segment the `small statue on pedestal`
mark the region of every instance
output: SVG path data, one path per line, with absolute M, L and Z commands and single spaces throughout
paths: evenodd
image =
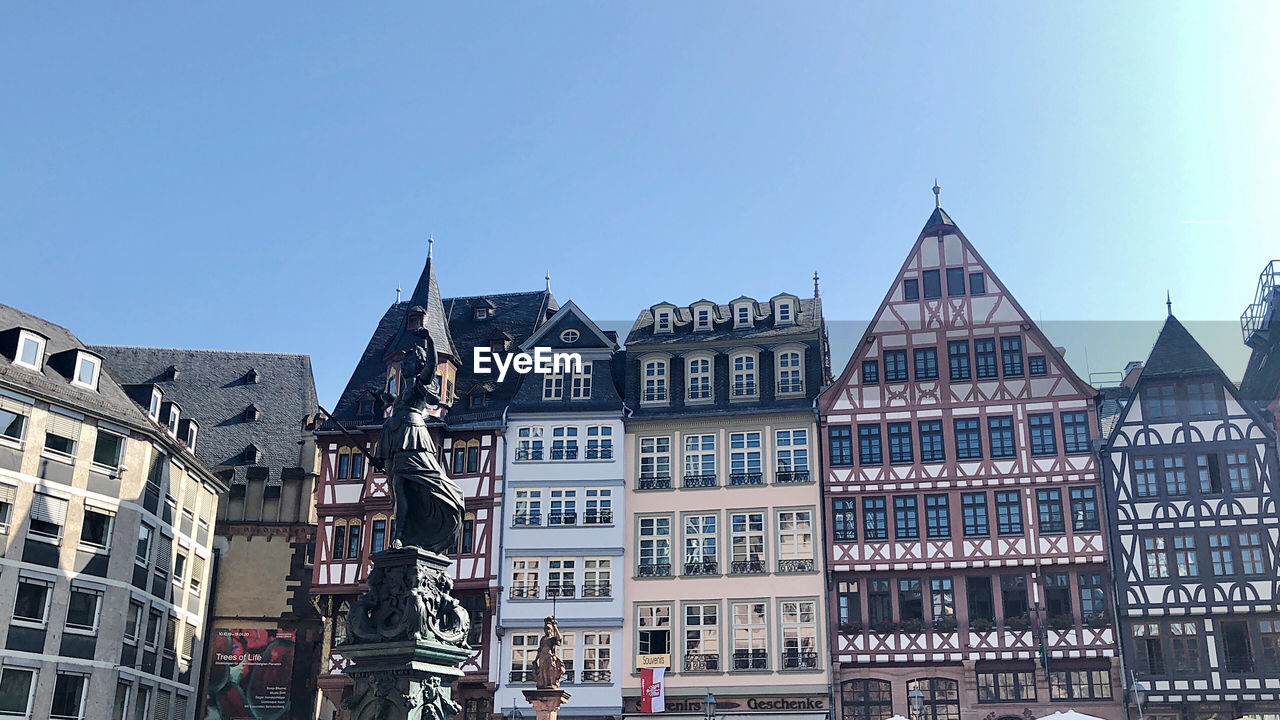
M 565 670 L 564 664 L 558 653 L 564 640 L 558 628 L 558 624 L 554 616 L 550 616 L 544 619 L 544 634 L 540 640 L 539 647 L 533 665 L 533 675 L 536 686 L 539 690 L 555 690 L 560 688 L 560 682 Z

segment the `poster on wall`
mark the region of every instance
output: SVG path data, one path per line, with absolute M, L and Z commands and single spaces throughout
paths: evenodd
M 234 629 L 216 628 L 214 634 L 204 720 L 278 720 L 286 715 L 289 709 L 289 689 L 295 645 L 295 632 L 272 629 Z

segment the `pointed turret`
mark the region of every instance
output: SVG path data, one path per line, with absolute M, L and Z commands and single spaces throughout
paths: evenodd
M 448 326 L 447 318 L 433 265 L 433 253 L 429 250 L 423 271 L 408 301 L 409 307 L 422 307 L 426 312 L 425 324 L 436 346 L 438 352 L 446 352 L 457 359 L 458 356 Z
M 1170 313 L 1158 337 L 1142 372 L 1142 379 L 1147 380 L 1162 378 L 1168 379 L 1186 376 L 1209 374 L 1221 374 L 1221 369 L 1204 349 L 1175 317 Z

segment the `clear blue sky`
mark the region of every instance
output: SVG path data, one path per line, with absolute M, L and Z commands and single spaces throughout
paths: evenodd
M 602 320 L 627 321 L 653 302 L 811 291 L 811 272 L 820 268 L 828 319 L 866 320 L 931 210 L 933 177 L 943 185 L 943 204 L 1033 316 L 1049 321 L 1161 320 L 1168 286 L 1180 318 L 1221 322 L 1224 340 L 1212 353 L 1240 364 L 1233 322 L 1251 298 L 1259 269 L 1280 251 L 1272 223 L 1280 187 L 1280 62 L 1270 36 L 1280 19 L 1276 3 L 676 3 L 319 3 L 115 4 L 7 3 L 0 7 L 0 230 L 6 267 L 0 300 L 68 326 L 89 342 L 311 353 L 322 402 L 332 403 L 398 284 L 413 285 L 431 232 L 446 295 L 537 289 L 550 269 L 554 291 Z M 1157 326 L 1151 323 L 1126 346 L 1073 338 L 1071 360 L 1086 341 L 1092 370 L 1146 354 Z

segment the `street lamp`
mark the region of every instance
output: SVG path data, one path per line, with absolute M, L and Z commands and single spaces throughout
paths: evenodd
M 523 720 L 523 715 L 515 705 L 507 716 L 508 720 Z
M 709 689 L 703 701 L 704 716 L 705 720 L 715 720 L 716 717 L 717 701 Z
M 912 716 L 915 717 L 919 715 L 923 707 L 924 701 L 924 696 L 918 686 L 911 689 L 907 694 L 908 703 Z
M 1142 720 L 1148 688 L 1145 682 L 1141 681 L 1132 681 L 1130 688 L 1130 695 L 1137 709 L 1139 720 Z

